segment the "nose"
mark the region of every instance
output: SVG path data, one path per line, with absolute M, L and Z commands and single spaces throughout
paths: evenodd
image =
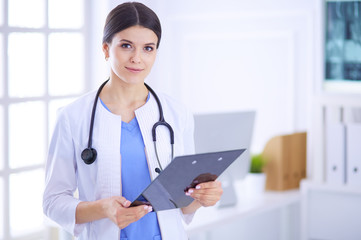
M 130 59 L 131 63 L 140 63 L 141 61 L 141 52 L 139 50 L 135 50 L 132 55 Z

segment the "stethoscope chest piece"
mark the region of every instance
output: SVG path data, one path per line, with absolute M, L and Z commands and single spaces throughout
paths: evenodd
M 93 148 L 87 148 L 83 150 L 81 154 L 81 157 L 84 162 L 89 165 L 93 163 L 96 159 L 97 155 L 97 151 Z

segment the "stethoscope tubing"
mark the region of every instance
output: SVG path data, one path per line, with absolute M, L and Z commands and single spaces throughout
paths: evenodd
M 164 118 L 162 106 L 160 101 L 157 95 L 151 87 L 145 83 L 144 84 L 156 100 L 158 106 L 159 116 L 159 121 L 158 121 L 153 125 L 152 130 L 152 141 L 153 139 L 155 153 L 160 170 L 163 170 L 162 166 L 160 162 L 156 144 L 156 128 L 161 125 L 166 127 L 169 131 L 170 136 L 171 152 L 171 160 L 173 159 L 174 155 L 174 132 L 170 124 L 167 123 Z M 92 143 L 93 131 L 96 109 L 99 96 L 103 88 L 107 83 L 110 80 L 108 79 L 103 83 L 102 83 L 97 91 L 93 105 L 92 110 L 89 133 L 88 145 L 87 149 L 92 150 L 95 152 L 95 157 L 96 159 L 96 150 L 92 148 Z M 92 164 L 95 160 L 94 158 L 90 163 L 87 163 L 84 158 L 83 160 L 88 164 Z M 156 172 L 160 173 L 159 169 L 155 168 Z
M 97 91 L 93 105 L 91 117 L 90 127 L 89 131 L 88 148 L 90 149 L 92 145 L 93 128 L 94 124 L 95 115 L 97 104 L 98 99 L 101 91 L 106 84 L 109 80 L 109 79 L 102 83 L 101 85 Z

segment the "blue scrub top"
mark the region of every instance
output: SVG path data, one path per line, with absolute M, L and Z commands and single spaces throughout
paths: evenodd
M 131 202 L 136 199 L 141 192 L 148 186 L 151 181 L 149 170 L 145 153 L 145 147 L 143 139 L 137 119 L 135 118 L 128 123 L 122 122 L 121 141 L 120 151 L 121 155 L 121 169 L 122 191 L 122 196 Z M 161 236 L 157 216 L 155 212 L 150 212 L 137 221 L 132 223 L 122 230 L 120 238 L 122 240 L 160 240 Z M 103 106 L 109 111 L 105 104 L 100 100 Z

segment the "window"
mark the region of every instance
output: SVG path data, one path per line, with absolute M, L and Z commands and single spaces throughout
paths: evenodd
M 4 11 L 4 0 L 0 0 L 0 14 L 1 12 L 0 19 L 0 26 L 4 25 L 3 24 L 4 18 L 3 20 L 4 13 L 3 15 Z
M 84 0 L 0 0 L 0 213 L 0 240 L 27 239 L 44 239 L 45 233 L 44 220 L 42 210 L 42 196 L 44 185 L 44 170 L 47 148 L 56 117 L 56 110 L 89 89 L 85 81 L 85 66 L 89 65 L 85 56 L 86 36 L 86 6 Z
M 3 35 L 1 31 L 0 32 L 0 98 L 4 97 L 3 96 L 4 88 L 4 60 L 3 58 L 5 54 L 3 40 Z M 1 15 L 0 18 L 1 20 Z M 0 27 L 1 29 L 1 24 Z

